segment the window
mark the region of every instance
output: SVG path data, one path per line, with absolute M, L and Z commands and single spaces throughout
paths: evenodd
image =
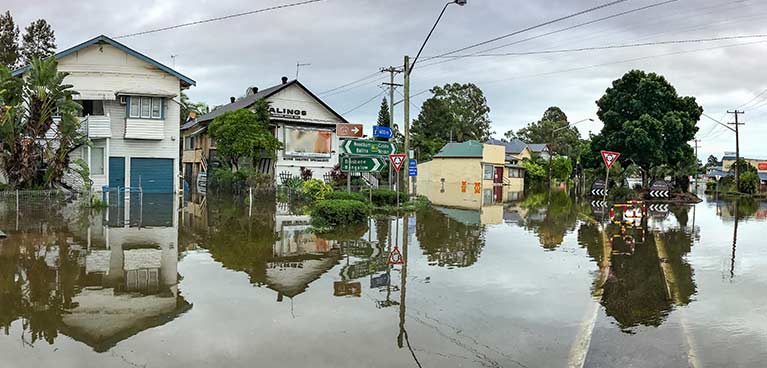
M 515 168 L 510 168 L 509 171 L 509 177 L 512 178 L 519 178 L 523 177 L 523 172 L 521 169 Z
M 185 144 L 184 146 L 186 150 L 193 150 L 195 146 L 194 145 L 194 137 L 186 137 L 185 140 Z
M 151 118 L 156 119 L 160 119 L 162 115 L 161 113 L 162 109 L 162 99 L 160 98 L 152 98 L 152 105 Z
M 140 113 L 141 118 L 151 118 L 151 98 L 149 97 L 141 97 L 141 115 Z
M 483 175 L 484 180 L 493 180 L 494 178 L 494 169 L 493 165 L 484 165 L 484 177 Z
M 77 102 L 79 102 L 82 108 L 79 112 L 79 116 L 81 117 L 93 115 L 100 116 L 104 116 L 104 101 L 100 100 L 81 100 Z
M 139 118 L 140 116 L 140 101 L 141 101 L 140 97 L 131 97 L 130 100 L 129 113 L 129 117 L 134 118 Z
M 92 175 L 104 175 L 104 147 L 91 147 L 91 156 L 90 171 Z
M 163 98 L 159 97 L 133 96 L 129 96 L 130 102 L 128 106 L 128 118 L 154 119 L 158 120 L 163 118 Z

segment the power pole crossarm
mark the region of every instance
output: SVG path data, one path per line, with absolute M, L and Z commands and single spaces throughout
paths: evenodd
M 736 154 L 735 169 L 736 185 L 736 189 L 739 193 L 740 189 L 740 180 L 739 163 L 740 159 L 739 142 L 739 126 L 744 124 L 739 122 L 739 115 L 746 113 L 744 111 L 740 111 L 736 109 L 737 110 L 731 111 L 727 111 L 728 114 L 734 114 L 735 118 L 735 122 L 729 124 L 735 126 L 736 144 Z

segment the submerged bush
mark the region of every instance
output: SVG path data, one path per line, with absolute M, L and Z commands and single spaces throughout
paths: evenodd
M 363 202 L 368 202 L 368 196 L 361 193 L 355 192 L 351 192 L 335 191 L 325 195 L 325 199 L 349 200 L 353 200 Z
M 366 197 L 371 196 L 373 205 L 378 206 L 395 206 L 397 203 L 397 192 L 393 190 L 385 189 L 373 189 L 372 192 L 369 189 L 361 191 L 362 195 Z M 400 203 L 408 202 L 408 196 L 406 193 L 400 192 Z
M 317 225 L 322 226 L 329 226 L 344 225 L 364 222 L 368 216 L 368 207 L 365 203 L 355 200 L 331 199 L 327 200 L 321 200 L 315 203 L 311 213 L 313 222 Z

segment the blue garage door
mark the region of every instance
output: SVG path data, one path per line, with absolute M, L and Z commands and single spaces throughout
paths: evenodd
M 131 159 L 130 178 L 130 187 L 135 188 L 142 187 L 144 193 L 173 193 L 173 159 L 137 158 Z
M 109 184 L 110 189 L 115 189 L 119 187 L 125 187 L 125 157 L 109 157 Z

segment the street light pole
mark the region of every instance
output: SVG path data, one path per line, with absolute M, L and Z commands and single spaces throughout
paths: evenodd
M 570 127 L 583 122 L 588 121 L 595 121 L 591 118 L 586 118 L 588 119 L 583 119 L 573 123 L 567 122 L 566 121 L 567 125 L 552 130 L 550 143 L 554 141 L 554 134 L 559 131 Z M 550 188 L 551 183 L 552 169 L 552 162 L 553 152 L 551 151 L 551 147 L 549 147 L 549 165 L 547 184 Z
M 410 75 L 416 64 L 420 55 L 446 10 L 449 5 L 454 4 L 462 6 L 466 5 L 467 0 L 453 0 L 445 4 L 443 8 L 415 57 L 412 63 L 409 62 L 409 56 L 405 56 L 404 61 L 404 75 L 403 90 L 404 96 L 403 100 L 404 120 L 404 149 L 406 156 L 404 164 L 405 173 L 409 172 L 410 160 L 409 149 L 410 151 L 410 142 L 409 131 L 410 117 L 409 113 L 410 105 Z M 408 194 L 410 191 L 410 180 L 405 180 L 405 190 Z

